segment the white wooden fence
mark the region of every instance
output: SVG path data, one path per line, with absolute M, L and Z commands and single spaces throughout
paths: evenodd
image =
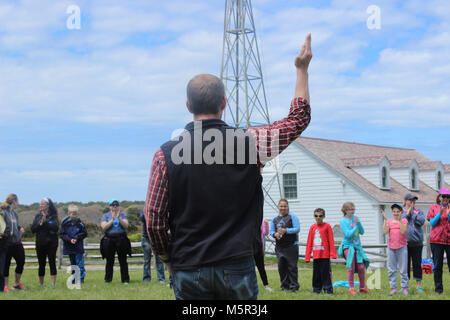
M 387 261 L 387 244 L 370 244 L 364 245 L 363 243 L 362 247 L 372 263 L 380 263 L 386 265 Z M 100 243 L 89 243 L 86 238 L 84 244 L 85 252 L 85 265 L 104 265 L 106 261 L 101 258 L 100 249 Z M 60 239 L 57 253 L 58 265 L 58 269 L 62 269 L 62 266 L 69 266 L 70 262 L 68 256 L 64 256 L 62 253 L 62 240 Z M 270 237 L 266 236 L 265 241 L 265 254 L 275 256 L 275 240 Z M 144 264 L 143 253 L 134 253 L 127 260 L 129 264 Z M 38 262 L 36 254 L 26 253 L 26 262 L 31 263 L 36 263 Z M 424 242 L 425 253 L 424 257 L 431 258 L 431 253 L 429 242 Z M 35 249 L 35 242 L 23 242 L 24 248 L 28 250 Z M 345 259 L 341 258 L 331 259 L 331 262 L 337 264 L 345 264 Z M 131 248 L 141 248 L 141 242 L 131 242 Z M 299 247 L 306 247 L 306 243 L 299 242 Z M 376 252 L 370 249 L 383 249 Z M 338 249 L 339 245 L 336 245 L 336 250 Z M 304 258 L 304 255 L 300 255 L 301 258 Z

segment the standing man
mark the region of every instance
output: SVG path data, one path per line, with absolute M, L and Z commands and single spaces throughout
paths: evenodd
M 143 251 L 144 256 L 143 277 L 144 282 L 151 282 L 151 263 L 152 253 L 148 236 L 147 228 L 143 210 L 141 210 L 139 219 L 143 224 L 142 236 L 141 243 Z M 159 256 L 155 255 L 155 265 L 157 272 L 157 279 L 160 284 L 165 284 L 165 272 L 164 263 L 160 260 Z
M 242 130 L 228 126 L 221 118 L 226 106 L 225 88 L 221 80 L 215 76 L 203 74 L 195 77 L 188 83 L 186 105 L 194 120 L 185 127 L 185 132 L 179 137 L 162 145 L 155 154 L 150 174 L 145 210 L 145 214 L 153 253 L 160 256 L 173 274 L 173 286 L 176 299 L 257 299 L 258 290 L 253 255 L 253 245 L 256 238 L 260 238 L 260 229 L 263 213 L 263 199 L 261 169 L 265 163 L 282 151 L 304 131 L 310 122 L 310 114 L 308 80 L 308 68 L 311 57 L 311 37 L 309 33 L 295 61 L 297 76 L 295 94 L 288 117 L 267 126 L 250 128 L 243 134 L 239 134 Z M 278 150 L 270 149 L 274 144 L 279 146 Z M 268 156 L 262 159 L 261 152 L 265 152 Z M 167 232 L 170 228 L 170 241 Z M 258 157 L 251 157 L 258 152 Z
M 282 290 L 290 290 L 294 292 L 299 289 L 298 276 L 298 260 L 299 256 L 298 249 L 298 234 L 300 231 L 300 224 L 298 218 L 293 214 L 289 212 L 289 207 L 287 199 L 281 199 L 278 204 L 279 215 L 272 220 L 270 227 L 270 235 L 276 239 L 276 244 L 275 248 L 278 264 L 278 269 Z
M 131 245 L 127 235 L 126 230 L 128 227 L 128 219 L 125 213 L 120 211 L 120 202 L 114 199 L 109 202 L 110 211 L 104 214 L 101 220 L 101 226 L 105 234 L 101 241 L 101 246 L 106 257 L 105 276 L 105 282 L 111 282 L 113 278 L 113 270 L 115 259 L 115 253 L 117 253 L 120 266 L 121 280 L 123 284 L 128 284 L 130 279 L 129 276 L 127 258 L 127 254 L 131 254 Z

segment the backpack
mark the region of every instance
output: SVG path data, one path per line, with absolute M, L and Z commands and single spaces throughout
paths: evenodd
M 432 274 L 434 268 L 434 264 L 432 259 L 422 259 L 422 273 L 425 274 Z

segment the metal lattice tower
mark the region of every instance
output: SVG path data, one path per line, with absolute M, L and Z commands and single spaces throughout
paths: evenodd
M 232 122 L 235 127 L 245 127 L 262 125 L 270 123 L 259 52 L 257 42 L 252 8 L 250 0 L 226 0 L 224 30 L 221 78 L 226 88 L 227 104 L 227 108 L 225 112 L 224 119 Z
M 225 86 L 227 101 L 227 107 L 224 114 L 224 119 L 232 122 L 235 127 L 245 128 L 265 125 L 270 123 L 259 52 L 252 9 L 251 0 L 226 0 L 225 9 L 224 30 L 221 78 Z M 264 184 L 265 202 L 277 212 L 277 204 L 270 196 L 267 190 L 275 183 L 277 183 L 281 198 L 282 194 L 277 167 L 278 163 L 277 159 L 273 159 L 266 166 L 275 173 Z

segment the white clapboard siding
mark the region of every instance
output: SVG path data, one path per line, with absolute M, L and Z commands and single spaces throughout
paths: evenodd
M 352 167 L 352 169 L 369 181 L 373 184 L 380 188 L 381 184 L 381 180 L 380 167 L 378 166 L 370 166 L 366 167 Z
M 420 178 L 420 180 L 435 190 L 437 189 L 437 174 L 436 170 L 425 170 L 427 171 L 421 170 L 419 174 Z
M 278 157 L 279 165 L 281 169 L 287 164 L 292 168 L 293 165 L 297 169 L 298 199 L 289 201 L 290 207 L 290 211 L 299 218 L 301 227 L 300 236 L 300 242 L 306 242 L 310 226 L 315 223 L 313 215 L 314 209 L 321 207 L 326 211 L 326 217 L 325 221 L 333 227 L 338 224 L 343 215 L 341 211 L 342 204 L 347 201 L 354 202 L 356 209 L 356 215 L 360 218 L 366 233 L 360 238 L 364 244 L 377 244 L 385 242 L 381 230 L 381 220 L 377 202 L 364 192 L 355 186 L 308 151 L 298 144 L 293 143 Z M 264 218 L 271 220 L 277 214 L 265 201 L 264 210 Z M 268 191 L 272 198 L 278 200 L 280 197 L 277 184 L 273 184 Z M 266 181 L 272 177 L 263 173 L 263 176 Z M 282 170 L 279 171 L 281 184 L 282 182 Z M 304 254 L 304 248 L 301 248 L 300 254 Z
M 405 187 L 406 188 L 411 190 L 410 175 L 411 168 L 405 168 L 395 169 L 391 168 L 390 172 L 390 176 Z M 419 175 L 417 168 L 416 171 Z

